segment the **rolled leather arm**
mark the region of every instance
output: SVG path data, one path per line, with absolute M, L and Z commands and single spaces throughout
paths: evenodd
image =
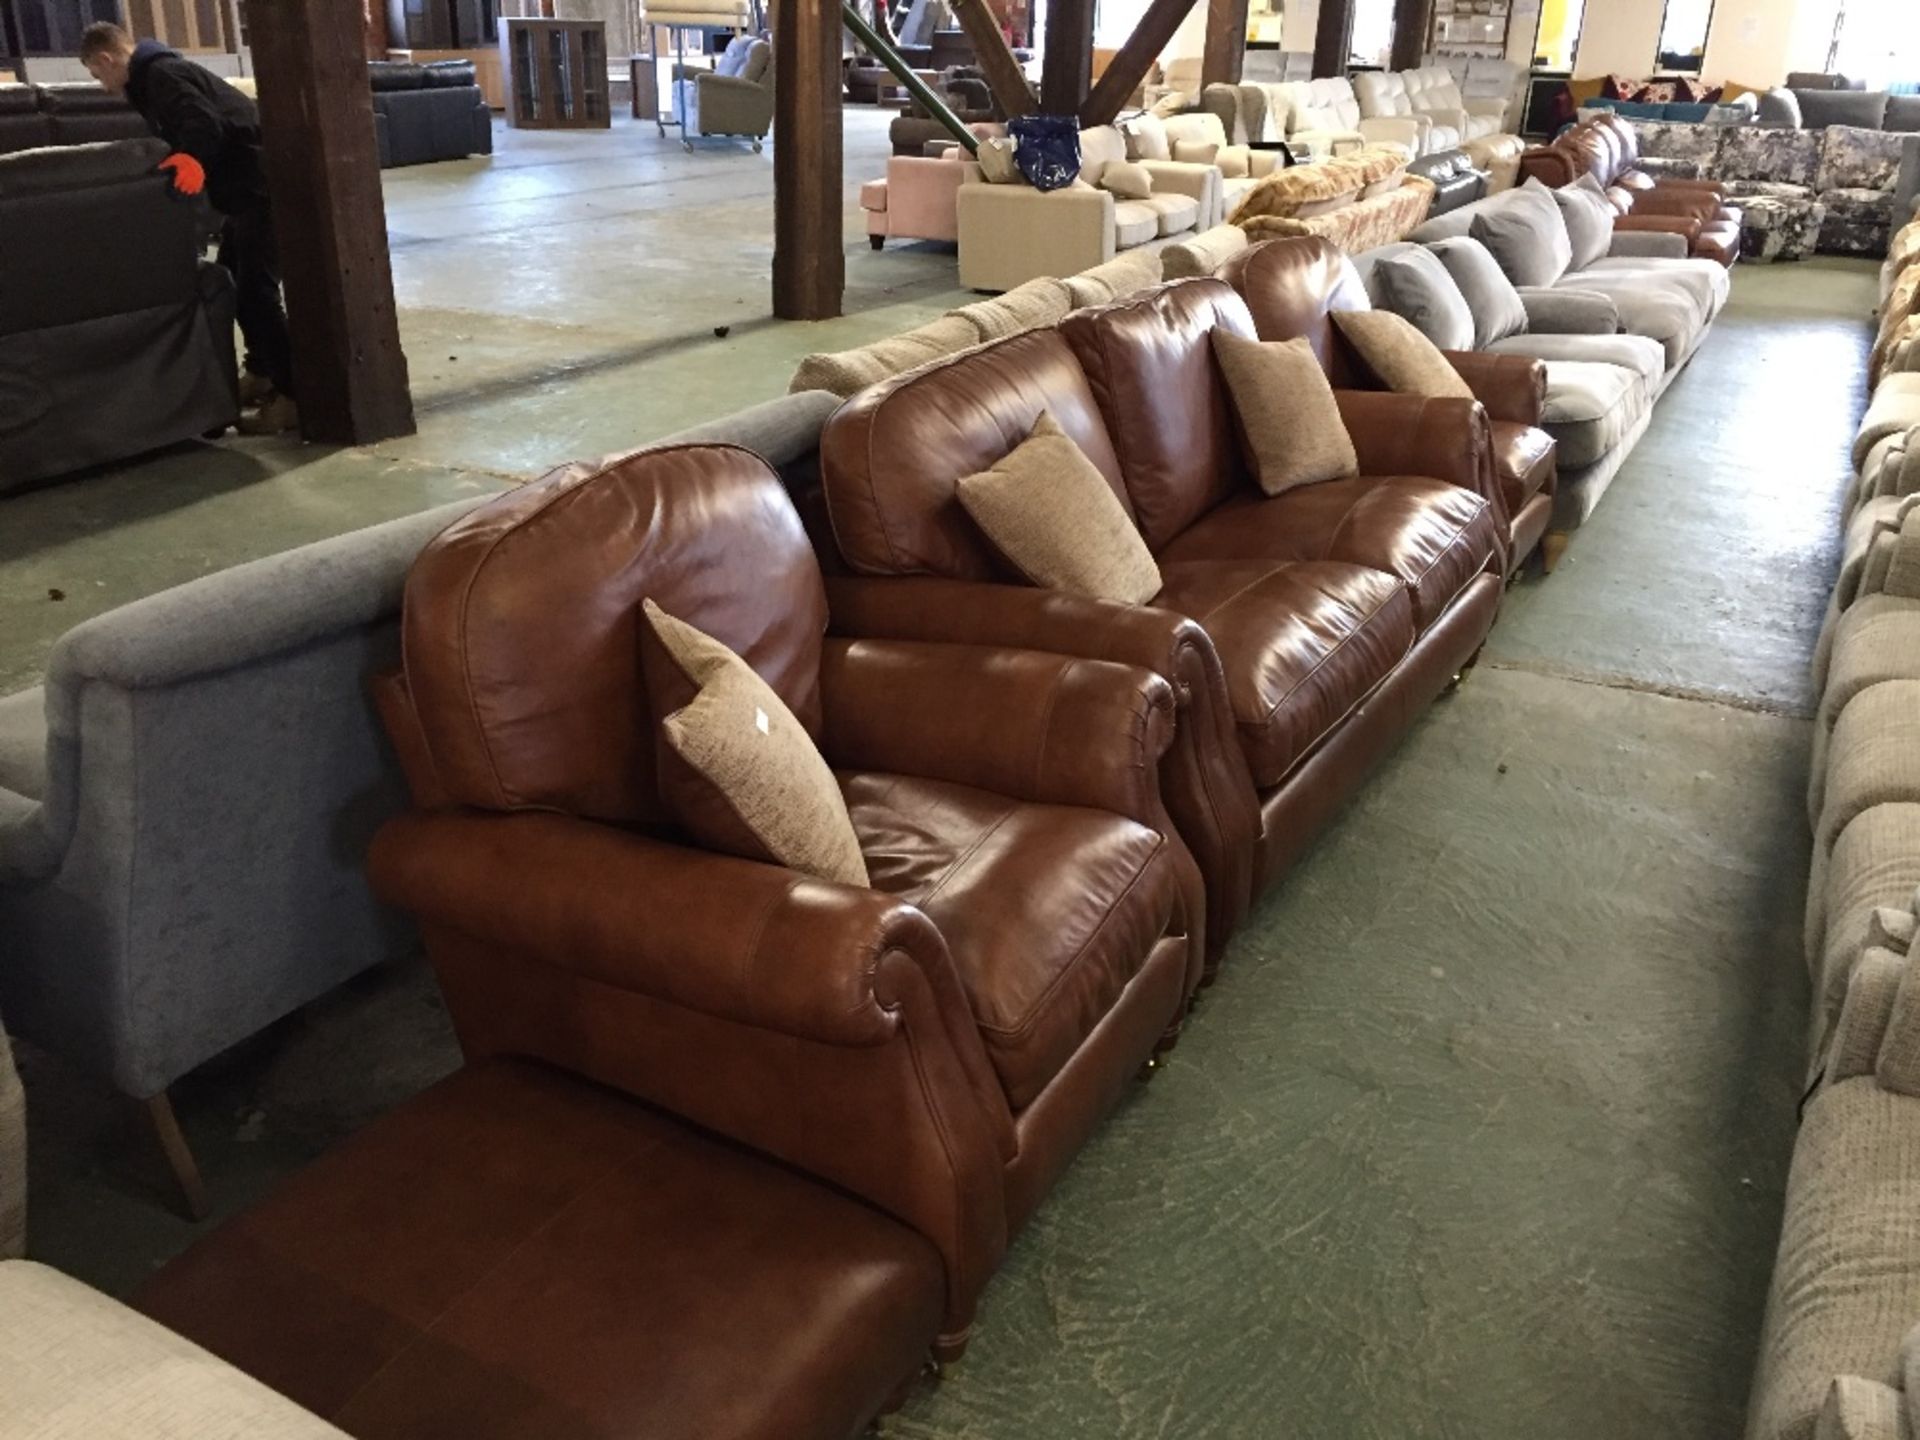
M 1566 154 L 1550 146 L 1542 146 L 1526 149 L 1520 157 L 1519 172 L 1521 179 L 1537 178 L 1550 188 L 1557 188 L 1570 183 L 1577 178 L 1572 161 Z
M 1166 825 L 1157 768 L 1175 736 L 1173 688 L 1162 676 L 1141 668 L 1036 651 L 903 641 L 828 639 L 822 661 L 823 749 L 831 764 L 939 779 L 1035 803 L 1085 806 L 1122 815 L 1158 829 Z
M 1689 246 L 1698 238 L 1702 223 L 1698 217 L 1644 213 L 1637 209 L 1634 213 L 1616 217 L 1614 224 L 1616 233 L 1660 233 L 1680 236 Z
M 1721 207 L 1721 200 L 1714 193 L 1678 187 L 1659 186 L 1649 190 L 1636 192 L 1631 213 L 1632 217 L 1645 216 L 1678 216 L 1692 219 L 1703 224 L 1713 219 Z
M 829 1045 L 874 1047 L 895 1037 L 901 1019 L 877 993 L 876 970 L 883 956 L 896 953 L 939 971 L 951 969 L 941 937 L 921 911 L 878 892 L 817 880 L 776 866 L 658 841 L 616 827 L 562 815 L 444 812 L 400 815 L 378 831 L 369 853 L 370 876 L 380 896 L 431 925 L 447 926 L 585 977 L 714 1017 Z M 804 954 L 805 965 L 780 962 Z
M 1612 335 L 1620 332 L 1620 317 L 1614 298 L 1599 292 L 1557 287 L 1520 287 L 1518 291 L 1528 318 L 1528 332 L 1534 334 L 1589 334 Z
M 1546 387 L 1546 365 L 1533 357 L 1465 351 L 1445 351 L 1445 356 L 1473 392 L 1492 420 L 1537 426 L 1544 411 Z
M 1472 491 L 1488 502 L 1503 533 L 1509 520 L 1494 471 L 1491 433 L 1486 410 L 1476 400 L 1425 397 L 1387 392 L 1338 390 L 1334 394 L 1356 450 L 1362 474 L 1430 476 Z
M 1183 840 L 1207 877 L 1207 936 L 1213 960 L 1250 905 L 1253 850 L 1262 828 L 1258 801 L 1237 732 L 1219 657 L 1204 629 L 1192 619 L 1167 610 L 1091 600 L 1029 586 L 917 576 L 873 577 L 826 576 L 831 634 L 852 637 L 885 638 L 1006 647 L 1117 662 L 1147 670 L 1170 681 L 1179 714 L 1176 737 L 1163 765 L 1162 797 Z
M 979 1293 L 1006 1248 L 1005 1165 L 1018 1150 L 1005 1100 L 942 938 L 923 912 L 878 892 L 807 879 L 779 867 L 688 849 L 567 815 L 454 812 L 404 815 L 381 828 L 370 851 L 370 874 L 380 895 L 418 914 L 467 1056 L 528 1055 L 625 1091 L 854 1192 L 907 1222 L 938 1247 L 948 1272 L 945 1336 L 964 1337 Z

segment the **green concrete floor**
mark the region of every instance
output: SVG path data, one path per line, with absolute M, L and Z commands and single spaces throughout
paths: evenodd
M 1425 719 L 1297 871 L 1258 908 L 1165 1070 L 1127 1099 L 1012 1250 L 966 1360 L 884 1426 L 902 1440 L 1513 1437 L 1717 1439 L 1738 1433 L 1776 1233 L 1801 1071 L 1808 658 L 1835 557 L 1839 489 L 1862 388 L 1872 267 L 1826 261 L 1737 271 L 1733 302 L 1556 575 L 1516 586 L 1478 672 Z M 0 504 L 0 692 L 33 682 L 52 639 L 76 618 L 207 570 L 646 438 L 780 391 L 799 354 L 899 329 L 953 303 L 950 260 L 927 247 L 871 257 L 849 212 L 853 317 L 815 328 L 764 322 L 767 162 L 740 152 L 690 156 L 625 126 L 604 138 L 515 137 L 497 160 L 388 176 L 402 321 L 422 402 L 419 438 L 347 453 L 259 443 L 197 448 Z M 222 1216 L 457 1062 L 430 976 L 418 964 L 366 977 L 182 1083 L 178 1100 Z M 155 1178 L 109 1097 L 46 1059 L 29 1055 L 35 1255 L 122 1292 L 198 1233 L 152 1201 Z M 849 179 L 879 172 L 878 122 L 854 115 Z

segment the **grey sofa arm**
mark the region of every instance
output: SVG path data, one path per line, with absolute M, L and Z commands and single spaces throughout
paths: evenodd
M 1688 255 L 1688 243 L 1683 235 L 1656 231 L 1615 231 L 1608 253 L 1610 258 L 1650 258 L 1685 259 Z
M 1575 289 L 1521 287 L 1517 289 L 1527 314 L 1529 334 L 1610 335 L 1619 333 L 1622 328 L 1619 313 L 1613 297 L 1597 292 Z

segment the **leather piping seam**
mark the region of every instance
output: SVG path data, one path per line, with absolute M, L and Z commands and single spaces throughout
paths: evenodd
M 1018 1021 L 1007 1025 L 996 1025 L 979 1021 L 979 1028 L 983 1033 L 1013 1039 L 1027 1035 L 1038 1022 L 1047 1004 L 1124 907 L 1128 899 L 1139 889 L 1147 874 L 1166 847 L 1166 837 L 1154 831 L 1154 848 L 1142 861 L 1131 878 L 1093 930 L 1051 980 L 1034 999 Z M 1160 938 L 1167 938 L 1167 929 L 1163 924 Z
M 909 902 L 924 910 L 928 902 L 935 898 L 953 878 L 993 836 L 1003 828 L 1022 803 L 1009 797 L 1002 797 L 1007 799 L 1007 809 L 976 837 L 963 854 L 955 858 L 936 884 L 917 901 Z

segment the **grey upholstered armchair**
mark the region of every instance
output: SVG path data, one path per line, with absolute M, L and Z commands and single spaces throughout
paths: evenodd
M 676 80 L 683 123 L 683 139 L 690 150 L 693 138 L 725 136 L 747 138 L 757 153 L 773 122 L 774 74 L 771 45 L 764 39 L 742 35 L 732 40 L 713 71 L 690 75 Z
M 481 496 L 212 575 L 86 621 L 55 644 L 44 687 L 0 699 L 0 1010 L 19 1037 L 93 1072 L 145 1104 L 191 1211 L 203 1207 L 199 1178 L 166 1096 L 178 1077 L 368 966 L 412 948 L 408 924 L 373 900 L 362 873 L 364 843 L 403 802 L 403 787 L 365 688 L 368 676 L 394 662 L 402 581 L 420 547 Z

